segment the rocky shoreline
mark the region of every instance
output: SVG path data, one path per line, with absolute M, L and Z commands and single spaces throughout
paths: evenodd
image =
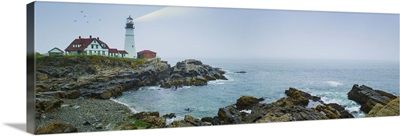
M 97 56 L 89 56 L 83 57 L 69 56 L 65 57 L 43 58 L 37 61 L 36 106 L 36 120 L 37 134 L 61 133 L 97 131 L 144 129 L 198 126 L 276 122 L 349 118 L 355 118 L 342 106 L 335 103 L 326 103 L 319 97 L 294 88 L 290 88 L 284 91 L 285 97 L 270 103 L 261 103 L 264 99 L 251 96 L 243 96 L 237 99 L 236 103 L 219 109 L 215 116 L 198 119 L 186 114 L 184 119 L 167 123 L 167 118 L 174 118 L 175 114 L 160 115 L 157 111 L 134 113 L 125 105 L 110 100 L 110 98 L 119 96 L 124 91 L 141 87 L 158 85 L 162 87 L 175 89 L 184 86 L 201 86 L 212 80 L 229 80 L 224 77 L 225 72 L 219 68 L 214 68 L 197 60 L 190 59 L 179 62 L 172 67 L 165 61 L 158 59 L 142 62 Z M 363 112 L 367 113 L 366 117 L 389 116 L 399 116 L 399 97 L 380 90 L 375 90 L 364 85 L 354 85 L 348 94 L 348 98 L 360 104 Z

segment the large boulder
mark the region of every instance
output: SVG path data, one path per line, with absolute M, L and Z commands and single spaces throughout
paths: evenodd
M 220 120 L 220 124 L 238 124 L 242 123 L 241 118 L 240 111 L 234 107 L 232 106 L 226 106 L 228 107 L 220 108 L 218 111 L 218 117 Z
M 361 110 L 366 113 L 370 113 L 368 112 L 377 104 L 386 105 L 390 101 L 398 97 L 380 90 L 375 90 L 367 86 L 363 85 L 359 86 L 360 85 L 355 84 L 352 88 L 348 93 L 348 99 L 353 100 L 359 104 L 361 105 Z
M 74 127 L 70 125 L 62 123 L 57 122 L 53 122 L 55 123 L 52 123 L 44 127 L 40 128 L 35 131 L 35 134 L 50 134 L 63 133 L 67 133 L 78 132 L 77 128 Z
M 238 109 L 250 109 L 251 107 L 256 105 L 259 104 L 260 100 L 254 97 L 250 96 L 243 96 L 238 99 L 237 100 L 236 105 Z
M 399 106 L 400 101 L 400 97 L 399 97 L 395 99 L 390 101 L 389 103 L 384 106 L 380 104 L 379 103 L 374 106 L 366 116 L 367 117 L 372 117 L 389 116 L 399 116 L 400 114 L 400 108 L 399 110 L 400 104 Z
M 219 79 L 226 80 L 228 79 L 222 74 L 225 74 L 225 72 L 218 68 L 214 68 L 208 65 L 202 63 L 201 61 L 193 59 L 188 59 L 177 63 L 174 67 L 172 67 L 170 72 L 171 72 L 169 77 L 165 79 L 165 81 L 161 83 L 161 87 L 166 88 L 170 88 L 172 87 L 177 88 L 183 86 L 189 86 L 193 85 L 198 86 L 207 85 L 207 81 Z
M 166 123 L 166 119 L 163 117 L 151 116 L 147 116 L 139 120 L 145 122 L 146 122 L 150 124 L 152 124 L 152 126 L 150 127 L 155 128 L 161 128 L 165 127 Z

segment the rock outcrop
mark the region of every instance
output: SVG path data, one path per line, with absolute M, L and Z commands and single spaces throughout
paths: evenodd
M 364 113 L 369 113 L 373 107 L 377 104 L 385 105 L 389 103 L 389 101 L 393 100 L 394 99 L 398 97 L 380 90 L 375 90 L 367 86 L 363 85 L 360 86 L 358 85 L 356 83 L 348 93 L 348 99 L 353 100 L 359 104 L 361 105 L 361 111 L 366 112 Z
M 222 74 L 225 74 L 225 72 L 218 68 L 214 68 L 208 65 L 202 63 L 201 61 L 192 59 L 188 59 L 177 63 L 176 66 L 172 67 L 170 76 L 161 84 L 161 87 L 168 88 L 175 87 L 175 88 L 183 86 L 189 86 L 193 85 L 198 86 L 207 85 L 207 81 L 219 79 L 226 80 L 228 79 Z
M 59 109 L 64 102 L 62 100 L 58 99 L 51 99 L 49 100 L 37 100 L 36 103 L 36 111 L 39 112 L 49 112 L 57 109 L 58 107 Z
M 124 130 L 139 129 L 158 128 L 162 128 L 166 127 L 166 118 L 162 117 L 159 116 L 159 112 L 141 112 L 139 113 L 134 114 L 130 116 L 129 116 L 126 122 L 122 122 L 118 123 L 119 125 L 114 126 L 113 130 Z
M 219 124 L 237 124 L 248 123 L 283 122 L 290 121 L 313 120 L 329 119 L 348 118 L 354 118 L 345 108 L 335 103 L 331 103 L 327 104 L 322 101 L 319 97 L 311 95 L 305 92 L 298 90 L 294 88 L 290 88 L 284 92 L 288 97 L 280 99 L 275 102 L 268 104 L 259 103 L 261 100 L 250 96 L 244 96 L 238 99 L 236 104 L 225 107 L 219 109 L 218 114 L 219 123 L 213 123 L 214 125 Z M 314 105 L 309 105 L 310 101 L 318 104 Z
M 48 134 L 65 133 L 69 133 L 78 132 L 77 128 L 74 127 L 70 125 L 62 123 L 56 122 L 51 124 L 50 124 L 47 126 L 40 128 L 35 131 L 35 134 Z
M 204 64 L 200 61 L 191 59 L 176 63 L 176 66 L 172 67 L 165 61 L 158 59 L 149 60 L 136 64 L 135 60 L 123 60 L 114 58 L 99 56 L 66 56 L 62 57 L 46 57 L 38 60 L 37 67 L 37 78 L 36 87 L 37 97 L 43 97 L 56 96 L 59 98 L 73 99 L 81 97 L 88 98 L 107 99 L 121 95 L 124 90 L 134 89 L 145 86 L 161 85 L 161 87 L 168 88 L 194 85 L 198 86 L 207 84 L 207 81 L 219 79 L 226 79 L 223 74 L 226 73 L 218 68 L 214 68 L 208 65 Z M 135 63 L 135 68 L 131 67 L 130 63 Z
M 374 106 L 366 116 L 367 117 L 373 117 L 390 116 L 399 116 L 400 114 L 400 108 L 399 110 L 400 104 L 399 106 L 400 101 L 400 97 L 396 97 L 398 98 L 391 100 L 388 104 L 384 105 L 382 105 L 378 103 Z

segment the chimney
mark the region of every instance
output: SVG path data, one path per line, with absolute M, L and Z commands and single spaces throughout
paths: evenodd
M 99 37 L 96 38 L 99 40 Z
M 79 39 L 81 39 L 81 36 L 79 36 Z
M 91 34 L 89 37 L 90 38 L 92 38 Z

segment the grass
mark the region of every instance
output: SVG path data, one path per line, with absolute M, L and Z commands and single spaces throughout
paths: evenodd
M 46 56 L 43 55 L 37 52 L 36 51 L 35 58 L 38 59 L 46 57 Z
M 139 65 L 143 64 L 147 61 L 143 59 L 135 59 L 131 64 L 131 68 L 136 69 L 138 66 Z

